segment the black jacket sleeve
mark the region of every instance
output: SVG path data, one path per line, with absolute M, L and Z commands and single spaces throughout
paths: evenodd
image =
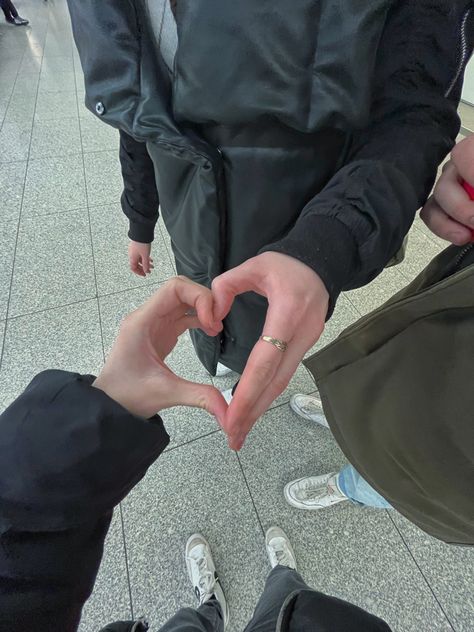
M 370 124 L 353 135 L 345 164 L 328 183 L 324 190 L 305 207 L 298 221 L 286 237 L 263 250 L 288 254 L 307 264 L 319 274 L 330 293 L 332 306 L 342 289 L 350 289 L 366 284 L 378 274 L 399 249 L 417 210 L 425 201 L 433 185 L 438 166 L 454 144 L 459 128 L 457 109 L 464 68 L 472 48 L 473 32 L 472 3 L 465 0 L 408 0 L 395 2 L 389 14 L 377 54 Z
M 11 632 L 34 630 L 45 632 L 76 630 L 83 604 L 91 593 L 102 555 L 104 541 L 114 508 L 143 476 L 170 440 L 159 417 L 148 420 L 135 417 L 101 391 L 92 387 L 93 377 L 49 370 L 38 375 L 23 393 L 0 417 L 0 630 Z
M 129 231 L 128 235 L 132 240 L 143 243 L 151 243 L 154 238 L 154 231 L 158 216 L 158 210 L 159 202 L 153 162 L 148 153 L 145 143 L 137 141 L 123 130 L 119 130 L 120 134 L 120 159 L 124 188 L 121 199 L 122 208 L 129 221 Z

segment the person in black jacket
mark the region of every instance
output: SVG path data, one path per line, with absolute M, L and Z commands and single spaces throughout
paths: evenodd
M 223 326 L 213 318 L 213 300 L 209 290 L 180 277 L 167 283 L 150 300 L 124 320 L 117 339 L 98 378 L 55 370 L 39 373 L 22 394 L 0 417 L 0 631 L 5 632 L 73 632 L 79 625 L 82 607 L 93 589 L 114 507 L 125 497 L 167 446 L 169 437 L 156 411 L 180 404 L 203 407 L 222 421 L 227 408 L 221 394 L 211 386 L 190 383 L 174 375 L 163 362 L 177 342 L 177 337 L 190 327 L 202 327 L 210 336 L 217 335 Z M 296 571 L 296 562 L 290 543 L 282 531 L 274 527 L 267 532 L 266 545 L 273 568 L 248 630 L 292 632 L 315 631 L 388 632 L 385 622 L 348 603 L 310 590 Z M 230 615 L 207 542 L 198 534 L 193 535 L 186 546 L 187 566 L 199 604 L 198 610 L 182 609 L 162 628 L 163 632 L 223 630 Z M 110 632 L 140 632 L 149 628 L 143 620 L 135 622 L 117 622 L 104 628 Z
M 398 251 L 417 211 L 427 199 L 439 165 L 454 144 L 459 128 L 457 109 L 464 70 L 472 48 L 473 30 L 472 0 L 348 0 L 344 12 L 334 0 L 270 0 L 231 2 L 180 0 L 173 2 L 177 30 L 176 51 L 170 51 L 167 24 L 172 14 L 167 1 L 118 3 L 68 0 L 74 34 L 84 71 L 87 107 L 128 136 L 121 160 L 126 175 L 124 208 L 130 219 L 132 266 L 140 275 L 151 269 L 149 250 L 159 201 L 162 217 L 171 239 L 178 272 L 216 289 L 218 317 L 224 319 L 224 330 L 215 340 L 193 331 L 192 338 L 202 362 L 213 376 L 219 362 L 243 375 L 225 420 L 231 446 L 239 450 L 253 424 L 287 385 L 304 355 L 317 341 L 341 291 L 359 287 L 374 279 Z

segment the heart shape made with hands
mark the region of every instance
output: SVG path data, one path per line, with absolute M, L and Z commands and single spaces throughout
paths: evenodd
M 177 344 L 179 336 L 189 329 L 200 328 L 211 336 L 218 335 L 222 328 L 222 322 L 215 319 L 213 313 L 214 301 L 210 290 L 183 277 L 176 277 L 165 284 L 144 304 L 125 318 L 103 369 L 94 384 L 134 414 L 147 418 L 166 408 L 180 405 L 204 408 L 216 417 L 220 424 L 224 423 L 227 405 L 221 393 L 212 386 L 188 381 L 176 375 L 167 365 L 165 360 Z
M 262 334 L 288 343 L 288 349 L 284 351 L 260 338 L 252 350 L 232 400 L 221 424 L 228 437 L 229 447 L 238 451 L 242 447 L 248 434 L 257 420 L 266 412 L 272 403 L 286 388 L 305 354 L 318 340 L 324 328 L 329 302 L 329 295 L 321 278 L 307 265 L 292 257 L 274 252 L 265 252 L 216 278 L 212 285 L 214 304 L 214 319 L 221 323 L 229 312 L 236 296 L 251 291 L 265 297 L 269 304 Z

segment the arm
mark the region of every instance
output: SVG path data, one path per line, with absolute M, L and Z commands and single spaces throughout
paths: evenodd
M 330 181 L 324 190 L 308 204 L 294 228 L 285 239 L 264 249 L 288 254 L 308 265 L 321 277 L 334 303 L 340 291 L 364 285 L 377 276 L 399 249 L 417 210 L 426 200 L 433 185 L 438 166 L 454 144 L 459 128 L 457 112 L 464 67 L 468 60 L 474 37 L 474 13 L 471 2 L 463 0 L 410 0 L 406 2 L 397 2 L 389 15 L 377 56 L 372 113 L 369 127 L 354 134 L 346 164 Z M 467 49 L 463 57 L 460 50 L 464 36 Z
M 23 394 L 0 416 L 0 630 L 16 631 L 71 632 L 77 628 L 83 604 L 92 591 L 113 509 L 143 476 L 168 443 L 169 437 L 155 411 L 177 405 L 201 406 L 222 420 L 227 406 L 220 393 L 211 386 L 190 383 L 175 376 L 164 364 L 164 359 L 174 347 L 178 338 L 188 327 L 201 327 L 210 335 L 216 335 L 223 327 L 213 320 L 211 292 L 182 278 L 167 282 L 148 302 L 125 319 L 117 339 L 98 378 L 57 371 L 47 371 L 37 376 Z M 186 316 L 190 310 L 197 315 Z
M 125 132 L 120 129 L 120 159 L 124 188 L 121 199 L 122 208 L 129 221 L 129 238 L 133 241 L 145 244 L 151 243 L 154 238 L 154 231 L 158 216 L 158 210 L 159 202 L 153 163 L 148 153 L 145 143 L 137 141 Z
M 474 15 L 466 16 L 473 2 L 464 0 L 410 0 L 406 2 L 397 2 L 388 17 L 377 58 L 373 106 L 369 126 L 354 135 L 346 164 L 331 180 L 323 191 L 308 204 L 294 228 L 283 240 L 264 249 L 290 255 L 311 267 L 322 279 L 334 305 L 338 292 L 365 284 L 374 278 L 399 249 L 417 210 L 426 200 L 436 177 L 437 168 L 454 143 L 459 129 L 457 110 L 464 67 L 467 62 L 474 38 Z M 460 54 L 463 37 L 468 47 L 464 56 Z
M 93 378 L 57 371 L 47 371 L 37 376 L 23 394 L 1 415 L 0 503 L 0 629 L 17 630 L 35 629 L 47 632 L 59 629 L 69 631 L 77 628 L 83 603 L 91 593 L 102 555 L 103 545 L 114 508 L 144 475 L 147 469 L 165 448 L 169 440 L 160 419 L 156 417 L 149 421 L 134 415 L 92 385 Z
M 228 313 L 235 296 L 247 291 L 253 291 L 267 297 L 269 305 L 263 333 L 289 343 L 285 353 L 259 340 L 252 351 L 225 420 L 225 427 L 231 447 L 239 449 L 256 420 L 286 387 L 303 357 L 319 338 L 340 291 L 367 283 L 379 273 L 399 248 L 410 226 L 417 208 L 424 203 L 434 181 L 438 165 L 454 143 L 460 125 L 456 110 L 465 63 L 472 47 L 474 15 L 466 14 L 473 2 L 466 0 L 400 0 L 393 3 L 377 55 L 373 102 L 369 125 L 353 136 L 346 163 L 315 198 L 304 209 L 294 227 L 285 238 L 264 248 L 260 254 L 217 278 L 213 283 L 216 300 L 216 316 L 221 319 Z M 459 58 L 462 24 L 466 39 L 466 54 Z

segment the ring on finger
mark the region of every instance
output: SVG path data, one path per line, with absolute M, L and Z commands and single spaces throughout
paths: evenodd
M 269 336 L 265 335 L 261 335 L 261 340 L 270 344 L 271 344 L 276 347 L 279 351 L 284 352 L 286 351 L 288 347 L 288 343 L 279 339 Z

